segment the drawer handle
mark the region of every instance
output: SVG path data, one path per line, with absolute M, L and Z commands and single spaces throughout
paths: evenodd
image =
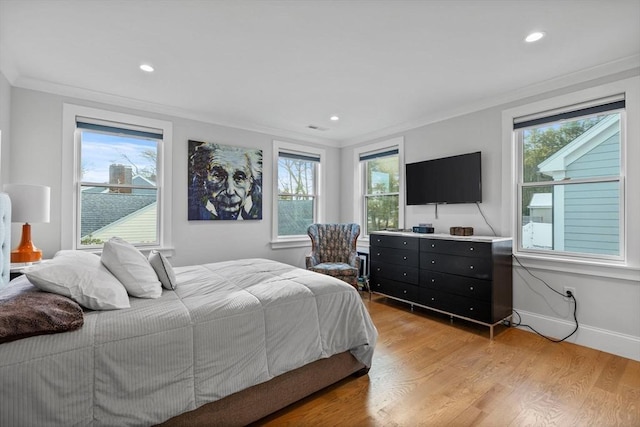
M 471 286 L 469 287 L 470 291 L 473 291 L 475 289 L 473 288 L 475 287 Z
M 431 301 L 435 301 L 435 297 L 433 297 L 432 296 Z
M 377 239 L 377 242 L 381 242 L 381 240 L 379 239 Z
M 469 311 L 470 309 L 470 311 L 474 311 L 474 307 L 470 307 Z
M 403 260 L 407 260 L 407 257 L 405 256 L 404 255 Z
M 403 245 L 406 245 L 408 243 L 405 241 L 403 241 Z
M 407 276 L 407 273 L 405 272 L 403 272 L 403 276 Z
M 432 278 L 431 281 L 433 283 L 435 283 L 435 279 Z
M 378 256 L 380 256 L 380 253 L 375 254 Z
M 475 249 L 472 247 L 470 247 L 470 251 L 473 251 Z
M 435 248 L 435 244 L 431 244 L 431 247 L 434 248 Z
M 406 294 L 407 294 L 407 290 L 403 290 L 403 293 Z
M 435 264 L 435 260 L 431 260 L 431 263 L 434 264 Z
M 379 266 L 377 269 L 378 272 L 382 270 L 381 269 Z
M 473 264 L 472 266 L 471 264 L 470 269 L 473 270 L 474 268 Z

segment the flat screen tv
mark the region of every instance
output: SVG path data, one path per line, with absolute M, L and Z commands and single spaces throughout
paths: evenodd
M 406 205 L 470 203 L 482 202 L 481 167 L 481 151 L 466 154 L 406 164 Z

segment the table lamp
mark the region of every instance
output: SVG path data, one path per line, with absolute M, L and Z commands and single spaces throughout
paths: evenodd
M 42 259 L 42 251 L 34 246 L 31 240 L 31 227 L 30 223 L 48 223 L 50 220 L 50 187 L 46 186 L 21 184 L 5 184 L 3 189 L 10 196 L 12 208 L 12 222 L 23 223 L 21 241 L 18 247 L 11 252 L 11 263 L 26 263 L 37 262 Z

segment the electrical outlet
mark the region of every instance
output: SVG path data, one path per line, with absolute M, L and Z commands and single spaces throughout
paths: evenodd
M 563 286 L 563 291 L 565 300 L 570 300 L 571 298 L 567 296 L 567 292 L 570 291 L 573 296 L 576 297 L 576 292 L 575 288 L 566 286 L 564 288 Z

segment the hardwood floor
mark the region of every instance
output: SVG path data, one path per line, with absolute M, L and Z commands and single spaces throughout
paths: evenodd
M 416 308 L 412 313 L 407 305 L 374 295 L 371 302 L 363 298 L 380 335 L 371 370 L 367 376 L 347 379 L 262 420 L 256 425 L 273 426 L 485 426 L 489 427 L 504 426 L 640 426 L 640 362 L 569 343 L 554 344 L 532 333 L 513 328 L 497 327 L 495 341 L 488 340 L 488 328 L 457 320 L 452 325 L 447 317 Z

